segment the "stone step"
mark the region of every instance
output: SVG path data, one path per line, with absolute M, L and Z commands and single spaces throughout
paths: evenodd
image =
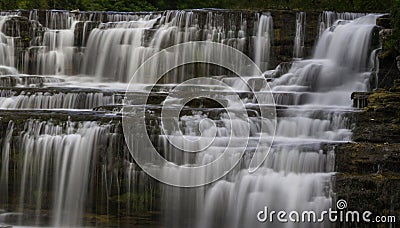
M 353 107 L 355 108 L 362 109 L 368 106 L 368 98 L 370 94 L 371 96 L 371 92 L 354 92 L 351 94 L 351 98 L 353 101 Z
M 0 76 L 0 87 L 10 88 L 18 86 L 19 87 L 23 86 L 24 87 L 42 87 L 47 83 L 61 83 L 66 81 L 60 78 L 50 76 L 32 75 L 2 75 L 4 76 Z

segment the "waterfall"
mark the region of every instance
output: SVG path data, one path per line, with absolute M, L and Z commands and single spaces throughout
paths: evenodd
M 254 50 L 255 51 L 254 62 L 259 66 L 261 70 L 265 71 L 268 67 L 269 58 L 269 54 L 271 45 L 272 34 L 273 28 L 273 24 L 272 17 L 269 15 L 261 15 L 258 20 L 257 29 L 257 33 L 255 37 Z
M 339 20 L 330 28 L 324 31 L 320 38 L 315 50 L 314 59 L 295 62 L 290 70 L 288 74 L 282 76 L 273 82 L 273 90 L 278 91 L 289 91 L 304 92 L 309 91 L 316 92 L 314 97 L 309 96 L 302 104 L 335 105 L 350 106 L 351 102 L 348 98 L 349 94 L 353 91 L 368 91 L 368 82 L 371 75 L 372 66 L 369 66 L 370 55 L 369 48 L 372 30 L 375 26 L 376 15 L 369 15 L 357 19 L 351 22 Z
M 306 13 L 304 12 L 297 12 L 296 15 L 296 33 L 294 42 L 293 55 L 294 58 L 302 58 L 303 56 L 304 47 L 304 43 L 306 27 Z
M 255 13 L 243 14 L 239 12 L 224 13 L 217 10 L 207 12 L 203 10 L 181 11 L 167 11 L 159 13 L 128 13 L 124 14 L 112 13 L 88 12 L 76 13 L 60 10 L 47 11 L 43 14 L 36 10 L 29 11 L 29 20 L 40 22 L 44 28 L 44 32 L 39 34 L 24 52 L 23 68 L 22 72 L 41 75 L 89 75 L 100 81 L 114 81 L 127 82 L 141 63 L 160 50 L 167 47 L 189 41 L 212 41 L 226 44 L 249 54 L 263 71 L 268 69 L 270 60 L 270 50 L 272 43 L 273 23 L 272 16 L 268 13 L 259 14 Z M 11 49 L 14 45 L 10 39 L 3 39 L 8 51 L 4 56 L 10 56 Z M 3 65 L 14 66 L 14 59 L 6 58 L 12 62 Z M 188 68 L 188 72 L 194 71 Z M 182 72 L 186 70 L 182 68 Z
M 8 19 L 13 16 L 0 16 L 0 65 L 3 66 L 7 66 L 2 68 L 0 71 L 0 74 L 3 75 L 15 73 L 15 72 L 16 71 L 11 68 L 7 68 L 10 67 L 15 67 L 15 53 L 14 49 L 15 43 L 15 39 L 12 37 L 7 36 L 2 32 L 6 29 L 7 29 L 5 24 Z M 12 29 L 15 30 L 18 32 L 18 29 Z
M 145 15 L 129 22 L 124 21 L 113 23 L 101 24 L 99 28 L 91 31 L 88 41 L 84 59 L 84 74 L 96 76 L 100 80 L 123 81 L 127 81 L 136 70 L 145 60 L 158 51 L 167 47 L 185 42 L 201 40 L 205 40 L 223 43 L 234 47 L 243 51 L 245 47 L 246 25 L 246 20 L 241 20 L 238 25 L 233 21 L 229 21 L 217 12 L 208 12 L 204 18 L 200 12 L 182 11 L 168 11 L 161 15 Z M 261 16 L 258 35 L 263 37 L 257 40 L 257 46 L 263 53 L 263 57 L 258 51 L 257 58 L 261 61 L 266 61 L 269 50 L 269 46 L 270 16 Z M 199 24 L 199 20 L 205 20 L 204 24 Z M 101 45 L 106 51 L 97 49 Z M 176 83 L 178 79 L 170 81 Z M 269 18 L 267 22 L 265 18 Z
M 27 65 L 25 71 L 33 72 L 36 74 L 58 75 L 73 74 L 73 59 L 79 57 L 76 55 L 77 49 L 74 45 L 74 29 L 76 22 L 73 22 L 68 28 L 62 29 L 47 29 L 44 33 L 40 46 L 33 46 L 28 49 L 25 56 L 27 64 L 28 62 L 34 60 L 34 65 L 30 64 Z M 52 14 L 51 18 L 52 23 L 48 26 L 55 27 L 59 26 L 63 28 L 66 26 L 63 22 L 63 18 L 56 17 Z M 61 20 L 61 25 L 56 24 Z M 59 13 L 54 15 L 60 15 Z
M 10 142 L 13 132 L 14 122 L 10 121 L 7 128 L 5 137 L 4 138 L 3 142 L 2 155 L 2 160 L 1 158 L 2 164 L 1 163 L 0 181 L 1 185 L 0 186 L 0 193 L 2 197 L 1 196 L 0 203 L 1 207 L 5 207 L 7 203 L 8 198 L 9 194 L 8 195 L 9 189 L 8 190 L 9 182 L 9 176 L 10 154 Z
M 112 140 L 115 134 L 111 132 L 112 128 L 108 125 L 100 125 L 95 122 L 88 122 L 76 123 L 70 122 L 63 126 L 43 121 L 27 121 L 24 130 L 19 137 L 22 155 L 21 163 L 11 163 L 19 168 L 18 172 L 14 173 L 13 181 L 20 180 L 19 211 L 29 213 L 32 209 L 36 218 L 30 220 L 27 225 L 43 225 L 41 210 L 47 210 L 52 209 L 52 225 L 57 226 L 76 226 L 82 223 L 82 214 L 87 208 L 87 201 L 91 200 L 89 193 L 93 194 L 93 180 L 96 169 L 97 158 L 104 156 L 98 153 L 103 150 L 107 150 L 108 144 L 117 142 Z M 3 145 L 3 152 L 1 178 L 1 186 L 8 186 L 8 174 L 9 158 L 14 156 L 9 154 L 14 124 L 10 122 Z M 2 200 L 8 200 L 6 189 L 1 188 Z
M 355 13 L 345 12 L 341 12 L 323 11 L 319 18 L 319 34 L 322 35 L 324 31 L 328 28 L 329 28 L 338 20 L 353 20 L 355 19 L 367 15 L 364 13 Z
M 40 92 L 34 93 L 22 91 L 18 94 L 14 91 L 2 90 L 0 94 L 0 108 L 5 109 L 90 109 L 101 106 L 106 105 L 111 105 L 119 102 L 118 101 L 117 98 L 112 95 L 106 95 L 103 93 L 81 92 L 75 93 L 61 93 Z
M 74 34 L 73 32 L 74 28 L 72 27 L 71 29 L 63 30 L 50 30 L 45 32 L 43 40 L 43 48 L 38 54 L 38 61 L 37 74 L 56 74 L 66 75 L 67 71 L 66 67 L 72 66 L 72 60 L 74 52 L 73 42 L 74 40 Z
M 85 46 L 87 41 L 87 35 L 93 27 L 97 26 L 96 20 L 103 20 L 103 15 L 95 12 L 86 12 L 82 14 L 59 10 L 46 11 L 45 18 L 40 18 L 37 10 L 32 10 L 29 15 L 29 19 L 39 21 L 47 28 L 44 32 L 43 37 L 39 37 L 38 46 L 30 46 L 25 55 L 25 61 L 26 65 L 24 71 L 40 75 L 44 74 L 51 75 L 75 75 L 80 73 L 83 60 L 83 55 L 84 51 L 81 46 Z M 107 16 L 107 23 L 118 23 L 122 20 L 127 21 L 128 25 L 130 20 L 138 20 L 138 15 L 131 15 L 111 14 Z M 81 40 L 76 39 L 81 36 Z M 93 54 L 91 51 L 89 54 Z
M 366 90 L 370 73 L 366 65 L 369 59 L 369 43 L 377 16 L 372 14 L 354 20 L 338 21 L 332 28 L 325 30 L 318 42 L 313 59 L 295 62 L 288 73 L 274 80 L 271 84 L 273 91 L 277 93 L 284 93 L 305 94 L 302 99 L 292 100 L 279 117 L 275 138 L 275 142 L 269 157 L 262 167 L 254 174 L 248 173 L 242 166 L 246 167 L 246 159 L 231 175 L 211 185 L 197 190 L 173 189 L 166 191 L 166 206 L 175 201 L 175 207 L 169 217 L 175 218 L 181 215 L 186 218 L 194 216 L 196 227 L 265 227 L 265 224 L 258 222 L 255 217 L 258 211 L 267 205 L 270 210 L 301 211 L 311 210 L 319 214 L 332 206 L 332 189 L 331 180 L 334 169 L 334 149 L 324 149 L 321 145 L 336 142 L 345 142 L 351 140 L 351 133 L 345 113 L 350 106 L 350 93 L 355 90 Z M 272 227 L 320 227 L 322 224 L 301 224 L 288 222 L 284 224 L 272 223 Z M 187 220 L 171 221 L 173 227 L 184 227 L 191 223 Z M 343 62 L 343 56 L 349 56 L 353 58 Z M 323 226 L 329 226 L 327 221 Z M 218 150 L 211 151 L 218 154 Z
M 85 74 L 96 76 L 99 80 L 120 81 L 127 81 L 144 60 L 154 54 L 156 50 L 144 47 L 143 41 L 146 29 L 151 29 L 156 22 L 156 19 L 151 19 L 150 15 L 149 15 L 134 21 L 102 24 L 100 28 L 95 29 L 91 32 L 87 42 L 87 50 L 85 53 L 83 70 Z M 101 49 L 97 48 L 101 46 Z
M 0 35 L 0 144 L 0 222 L 14 226 L 63 227 L 69 226 L 174 227 L 217 228 L 228 227 L 330 227 L 331 223 L 259 223 L 257 213 L 265 207 L 277 211 L 313 211 L 317 214 L 332 207 L 334 198 L 332 177 L 335 171 L 335 144 L 351 141 L 349 113 L 353 112 L 349 95 L 354 91 L 368 91 L 375 57 L 371 41 L 377 15 L 349 13 L 321 12 L 318 25 L 309 26 L 314 15 L 302 12 L 282 14 L 291 18 L 293 30 L 287 40 L 279 30 L 283 20 L 277 12 L 256 12 L 201 9 L 197 10 L 119 13 L 113 12 L 72 12 L 60 10 L 0 13 L 0 29 L 13 15 L 20 14 L 40 24 L 33 38 L 21 48 L 17 36 Z M 228 146 L 224 164 L 198 176 L 174 172 L 174 167 L 146 164 L 168 177 L 183 182 L 190 178 L 198 180 L 213 177 L 222 170 L 227 175 L 210 184 L 195 188 L 178 188 L 163 184 L 146 174 L 133 158 L 125 142 L 121 117 L 123 104 L 135 111 L 145 108 L 145 130 L 159 154 L 173 163 L 185 167 L 206 165 L 221 157 Z M 144 77 L 133 79 L 132 100 L 126 103 L 126 84 L 140 65 L 160 50 L 190 41 L 212 41 L 228 45 L 246 54 L 266 74 L 262 75 L 247 75 L 242 79 L 222 67 L 203 64 L 188 64 L 172 70 L 153 88 L 151 84 L 165 67 L 175 65 L 174 61 L 198 55 L 207 59 L 230 60 L 236 57 L 224 54 L 222 49 L 186 47 L 165 53 L 166 61 L 154 63 Z M 171 128 L 163 130 L 162 109 L 176 111 L 187 97 L 196 98 L 184 104 Z M 248 169 L 257 150 L 267 151 L 273 142 L 267 158 L 256 172 L 250 173 Z M 284 45 L 286 57 L 293 62 L 280 65 L 278 69 L 269 71 L 273 67 L 275 55 Z M 313 55 L 307 57 L 304 50 L 310 41 L 305 42 L 306 33 L 318 36 Z M 150 151 L 144 144 L 144 135 L 133 135 L 138 149 L 146 154 Z M 270 108 L 272 102 L 276 107 L 276 119 L 262 116 L 260 111 Z M 24 74 L 15 71 L 17 53 L 24 58 Z M 270 91 L 274 99 L 262 107 L 257 105 L 258 98 L 264 98 Z M 184 85 L 179 91 L 176 85 L 194 77 L 201 80 Z M 247 69 L 248 65 L 241 61 L 236 67 Z M 151 92 L 145 104 L 142 99 L 151 88 Z M 228 91 L 221 87 L 222 83 L 233 89 Z M 246 111 L 240 113 L 241 102 Z M 236 165 L 227 173 L 230 164 Z M 211 79 L 221 83 L 210 83 Z

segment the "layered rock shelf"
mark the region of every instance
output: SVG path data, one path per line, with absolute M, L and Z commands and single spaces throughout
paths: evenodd
M 400 214 L 400 197 L 398 189 L 400 189 L 400 112 L 398 103 L 400 96 L 398 83 L 395 82 L 393 88 L 386 90 L 380 89 L 373 92 L 365 93 L 355 93 L 353 98 L 359 100 L 355 104 L 363 103 L 360 111 L 354 114 L 353 143 L 341 144 L 335 148 L 336 156 L 336 184 L 337 198 L 347 200 L 349 206 L 348 210 L 371 211 L 374 215 L 395 216 L 398 218 Z M 363 227 L 376 227 L 376 224 L 365 224 L 364 222 Z M 357 224 L 351 224 L 350 227 L 357 227 Z M 385 227 L 382 223 L 380 227 Z

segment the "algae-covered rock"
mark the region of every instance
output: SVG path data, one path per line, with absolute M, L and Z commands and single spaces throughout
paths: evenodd
M 347 201 L 347 211 L 358 211 L 361 216 L 364 211 L 370 211 L 372 214 L 370 218 L 375 218 L 375 216 L 395 216 L 397 221 L 400 215 L 400 176 L 398 173 L 389 175 L 373 174 L 367 175 L 339 174 L 335 176 L 336 181 L 335 183 L 336 201 L 342 199 Z M 337 222 L 339 227 L 388 227 L 391 223 L 368 223 L 362 222 L 361 217 L 360 218 L 361 222 L 357 223 L 341 222 Z
M 386 14 L 387 15 L 384 15 L 378 18 L 376 22 L 377 25 L 382 27 L 388 29 L 392 27 L 390 15 Z
M 354 174 L 374 174 L 389 175 L 393 173 L 400 173 L 400 144 L 396 143 L 391 144 L 385 143 L 348 143 L 339 145 L 335 147 L 336 160 L 336 171 L 341 173 Z
M 336 171 L 334 192 L 336 193 L 335 200 L 343 199 L 347 201 L 348 206 L 346 210 L 362 212 L 367 211 L 372 212 L 373 218 L 376 216 L 394 216 L 399 219 L 400 213 L 400 109 L 399 103 L 400 101 L 400 94 L 399 81 L 388 81 L 388 85 L 395 85 L 388 90 L 382 89 L 367 93 L 353 93 L 352 98 L 356 107 L 363 108 L 362 111 L 354 113 L 353 138 L 357 142 L 337 145 L 335 149 L 335 171 Z M 350 223 L 338 222 L 339 227 L 386 227 L 391 223 Z
M 355 119 L 355 125 L 353 129 L 353 141 L 360 142 L 395 143 L 400 142 L 400 106 L 397 104 L 400 100 L 400 92 L 396 92 L 396 86 L 391 89 L 395 91 L 383 90 L 378 90 L 372 93 L 366 94 L 367 98 L 363 96 L 363 100 L 367 99 L 366 103 L 369 104 L 365 107 L 363 112 L 354 113 Z M 353 98 L 357 98 L 357 94 L 353 94 Z

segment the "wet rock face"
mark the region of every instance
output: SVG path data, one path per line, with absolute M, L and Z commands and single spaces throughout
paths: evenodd
M 338 173 L 335 178 L 335 185 L 336 199 L 345 199 L 349 205 L 348 210 L 363 212 L 368 210 L 372 212 L 373 216 L 380 215 L 400 217 L 400 212 L 400 111 L 399 105 L 400 97 L 400 90 L 399 81 L 395 81 L 393 87 L 388 90 L 380 89 L 376 91 L 368 93 L 353 93 L 352 97 L 356 104 L 363 104 L 363 111 L 354 114 L 353 139 L 356 143 L 349 143 L 338 145 L 335 149 L 336 170 Z M 362 223 L 360 227 L 376 227 L 376 224 L 368 223 Z M 357 227 L 361 224 L 346 224 L 342 223 L 348 227 Z
M 348 210 L 356 210 L 360 212 L 367 211 L 371 211 L 374 215 L 393 215 L 398 217 L 400 214 L 400 193 L 398 190 L 400 187 L 400 144 L 351 143 L 337 146 L 335 150 L 336 154 L 336 169 L 339 173 L 336 177 L 336 181 L 335 190 L 337 199 L 345 199 L 349 205 Z M 361 227 L 376 227 L 369 224 L 365 224 Z
M 351 98 L 353 101 L 353 106 L 354 108 L 358 108 L 360 109 L 364 108 L 368 106 L 368 98 L 371 93 L 369 92 L 354 92 L 353 94 L 352 92 Z
M 382 41 L 386 41 L 390 35 L 391 36 L 393 34 L 393 30 L 391 29 L 382 29 L 379 33 L 380 37 Z
M 390 176 L 370 174 L 371 175 L 338 174 L 336 177 L 336 183 L 335 190 L 337 199 L 342 199 L 346 200 L 348 205 L 347 210 L 350 211 L 359 211 L 361 215 L 365 211 L 370 211 L 372 214 L 371 219 L 375 216 L 396 216 L 397 219 L 400 214 L 400 205 L 399 201 L 400 195 L 398 190 L 400 187 L 400 176 Z M 342 223 L 337 224 L 341 227 L 387 227 L 389 223 L 377 225 L 376 223 Z
M 3 30 L 2 32 L 7 36 L 14 37 L 18 37 L 22 43 L 21 48 L 25 48 L 33 44 L 34 40 L 37 36 L 38 37 L 42 36 L 44 29 L 40 23 L 36 21 L 30 20 L 29 21 L 27 17 L 19 16 L 7 16 L 5 20 L 3 27 L 2 25 Z
M 271 68 L 275 67 L 279 64 L 283 62 L 287 62 L 292 60 L 293 54 L 293 49 L 296 30 L 296 11 L 270 11 L 274 21 L 274 29 L 273 40 L 271 48 Z M 304 57 L 311 57 L 314 45 L 318 37 L 319 25 L 319 16 L 320 12 L 306 12 L 306 24 L 304 40 Z
M 336 146 L 336 171 L 347 174 L 368 175 L 396 175 L 400 174 L 400 144 L 396 143 L 395 144 L 375 143 L 349 143 Z
M 379 65 L 378 77 L 377 88 L 388 88 L 392 87 L 395 80 L 400 78 L 400 61 L 399 63 L 400 58 L 397 56 L 396 51 L 392 50 L 387 50 L 386 46 L 390 46 L 390 39 L 393 34 L 393 28 L 392 30 L 388 21 L 385 16 L 377 19 L 377 23 L 384 28 L 379 33 L 379 39 L 381 44 L 383 48 L 382 52 L 378 55 Z
M 5 20 L 2 28 L 2 32 L 7 36 L 13 38 L 14 46 L 15 66 L 21 69 L 24 63 L 23 62 L 25 52 L 30 46 L 39 44 L 37 42 L 43 34 L 44 29 L 39 22 L 30 20 L 26 17 L 22 16 L 7 16 L 4 20 Z
M 282 12 L 272 13 L 272 15 L 274 22 L 274 29 L 273 44 L 271 52 L 272 52 L 272 61 L 271 65 L 275 66 L 280 63 L 290 61 L 293 53 L 293 41 L 295 37 L 296 27 L 296 12 L 286 11 L 280 11 Z
M 390 15 L 385 15 L 377 19 L 377 26 L 381 26 L 380 27 L 388 29 L 392 27 L 391 22 L 391 20 Z
M 74 33 L 74 45 L 78 47 L 82 47 L 85 46 L 88 39 L 91 31 L 99 26 L 100 22 L 96 21 L 88 21 L 84 22 L 82 21 L 76 23 Z
M 400 93 L 380 90 L 380 91 L 375 92 L 368 96 L 368 106 L 366 107 L 364 112 L 356 113 L 355 116 L 355 125 L 353 137 L 353 141 L 360 142 L 395 143 L 400 142 L 400 108 L 398 104 L 400 97 Z
M 25 17 L 17 16 L 8 16 L 5 20 L 2 31 L 5 35 L 13 37 L 25 36 L 29 36 L 31 34 L 27 33 L 30 29 L 30 24 L 29 20 Z
M 400 70 L 397 66 L 398 64 L 396 61 L 396 56 L 391 53 L 387 53 L 383 52 L 378 56 L 379 60 L 379 67 L 378 80 L 377 87 L 380 88 L 389 88 L 393 85 L 393 81 L 397 79 L 400 79 Z

